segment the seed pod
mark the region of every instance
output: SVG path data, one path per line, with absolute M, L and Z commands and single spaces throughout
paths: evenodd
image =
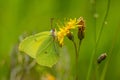
M 106 55 L 108 54 L 104 53 L 100 55 L 97 60 L 97 63 L 101 63 L 104 59 L 105 61 L 105 58 L 108 56 Z

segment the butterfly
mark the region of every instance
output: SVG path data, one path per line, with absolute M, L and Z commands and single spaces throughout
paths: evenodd
M 21 51 L 27 54 L 31 57 L 35 59 L 37 63 L 43 66 L 51 67 L 57 63 L 59 57 L 59 53 L 58 49 L 59 47 L 56 40 L 56 31 L 57 30 L 53 29 L 50 31 L 46 31 L 42 32 L 29 36 L 22 40 L 22 41 L 19 45 L 19 51 Z

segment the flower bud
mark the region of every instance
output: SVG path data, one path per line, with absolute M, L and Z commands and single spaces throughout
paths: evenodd
M 82 17 L 80 17 L 77 22 L 78 30 L 78 37 L 81 41 L 84 37 L 85 35 L 84 29 L 85 31 L 85 23 Z
M 84 31 L 80 28 L 78 28 L 78 37 L 80 40 L 84 39 L 84 35 L 85 35 Z
M 100 55 L 97 60 L 97 63 L 101 63 L 107 56 L 107 55 L 108 54 L 104 53 Z
M 67 35 L 68 39 L 74 41 L 74 37 L 72 33 L 70 31 Z

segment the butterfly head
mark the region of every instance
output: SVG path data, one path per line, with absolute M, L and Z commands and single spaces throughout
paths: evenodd
M 52 36 L 55 38 L 56 38 L 57 34 L 57 33 L 56 29 L 53 29 L 50 31 Z

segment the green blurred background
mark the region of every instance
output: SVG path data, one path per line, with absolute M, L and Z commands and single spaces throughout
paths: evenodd
M 50 24 L 50 18 L 60 19 L 69 18 L 78 18 L 81 16 L 84 18 L 86 23 L 85 38 L 82 43 L 81 48 L 79 60 L 79 74 L 80 80 L 85 80 L 87 76 L 88 71 L 91 58 L 92 51 L 94 50 L 95 42 L 96 37 L 98 37 L 101 27 L 104 22 L 104 18 L 107 10 L 108 0 L 0 0 L 0 52 L 0 80 L 8 80 L 10 79 L 11 65 L 11 52 L 14 46 L 18 41 L 19 37 L 26 32 L 29 33 L 39 32 L 49 30 L 51 29 Z M 101 77 L 103 69 L 107 62 L 107 68 L 105 75 L 105 80 L 120 80 L 120 42 L 119 44 L 120 38 L 120 9 L 119 11 L 120 5 L 120 1 L 118 0 L 111 0 L 110 4 L 109 9 L 105 23 L 106 23 L 103 27 L 103 28 L 99 42 L 95 56 L 93 60 L 93 64 L 91 75 L 91 80 L 96 80 L 95 75 L 96 77 L 95 67 L 98 67 L 94 63 L 95 62 L 96 62 L 98 56 L 102 53 L 106 52 L 108 55 L 108 57 L 104 62 L 100 64 L 98 69 L 99 77 L 100 75 Z M 59 79 L 57 80 L 74 80 L 72 75 L 74 75 L 74 52 L 72 43 L 68 40 L 66 39 L 65 47 L 63 49 L 63 54 L 61 54 L 67 56 L 62 58 L 68 58 L 68 59 L 65 63 L 66 65 L 62 64 L 61 63 L 62 67 L 67 66 L 70 68 L 67 71 L 66 68 L 61 69 L 52 73 L 56 73 L 64 75 L 66 73 L 67 75 L 68 73 L 67 78 Z M 32 75 L 40 74 L 40 73 L 33 71 Z M 34 79 L 36 78 L 30 79 L 32 80 L 38 80 L 38 78 Z M 13 57 L 13 62 L 17 59 Z M 98 18 L 93 18 L 96 16 Z M 27 79 L 25 80 L 31 80 Z M 107 61 L 109 62 L 108 64 Z

